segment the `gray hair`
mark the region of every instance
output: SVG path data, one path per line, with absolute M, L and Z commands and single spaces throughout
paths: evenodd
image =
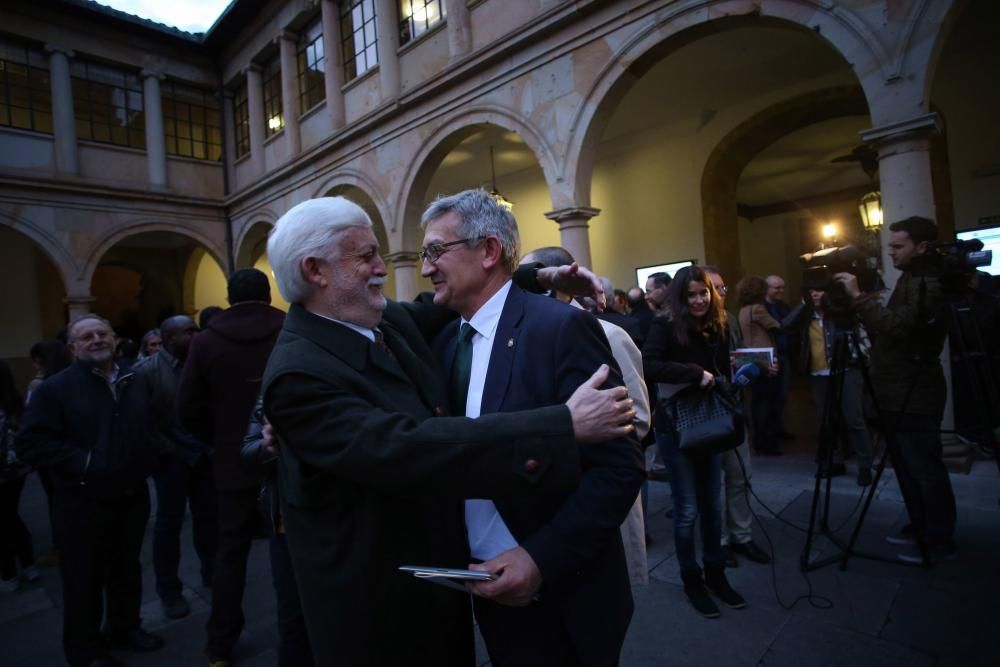
M 343 232 L 351 227 L 372 226 L 370 218 L 360 206 L 342 196 L 312 199 L 294 206 L 277 221 L 269 236 L 267 247 L 267 256 L 273 270 L 278 289 L 288 303 L 302 303 L 313 289 L 302 273 L 302 262 L 309 257 L 327 257 L 338 252 L 336 241 Z
M 512 214 L 497 203 L 489 193 L 480 188 L 467 190 L 454 195 L 440 197 L 430 204 L 422 216 L 421 227 L 425 228 L 433 220 L 452 212 L 458 216 L 460 223 L 457 232 L 461 238 L 480 239 L 493 236 L 499 239 L 502 250 L 502 264 L 508 273 L 513 273 L 517 265 L 520 253 L 520 239 L 516 220 Z M 467 245 L 472 248 L 477 241 L 470 241 Z
M 614 289 L 613 284 L 609 278 L 605 276 L 599 276 L 598 279 L 601 282 L 605 295 L 609 301 L 614 298 Z

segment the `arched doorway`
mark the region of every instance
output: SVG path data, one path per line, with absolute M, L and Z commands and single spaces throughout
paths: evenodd
M 4 298 L 0 302 L 0 321 L 4 322 L 0 336 L 0 358 L 9 364 L 19 387 L 23 390 L 33 374 L 28 353 L 32 345 L 41 340 L 55 338 L 66 325 L 65 286 L 62 273 L 43 248 L 27 236 L 4 225 L 0 225 L 0 264 L 3 268 L 4 283 L 13 288 L 5 290 Z
M 274 307 L 287 311 L 289 306 L 277 288 L 274 277 L 273 271 L 267 256 L 267 238 L 274 225 L 262 221 L 253 224 L 244 236 L 238 250 L 236 264 L 238 268 L 246 268 L 250 267 L 258 269 L 267 275 L 271 289 L 271 302 Z
M 95 269 L 91 282 L 91 293 L 95 300 L 91 307 L 92 311 L 108 319 L 120 336 L 138 340 L 144 332 L 156 327 L 168 316 L 184 313 L 196 317 L 200 305 L 226 305 L 225 277 L 218 259 L 196 241 L 180 233 L 161 231 L 151 231 L 128 236 L 120 240 L 104 253 Z

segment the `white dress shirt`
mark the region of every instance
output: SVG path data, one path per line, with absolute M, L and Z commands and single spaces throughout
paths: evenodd
M 496 332 L 504 305 L 512 283 L 508 280 L 467 322 L 477 331 L 472 340 L 473 353 L 466 405 L 466 416 L 472 418 L 480 416 L 486 376 Z M 484 499 L 470 499 L 465 501 L 465 517 L 471 556 L 485 562 L 518 545 L 497 510 L 492 500 Z M 459 326 L 467 321 L 463 318 Z

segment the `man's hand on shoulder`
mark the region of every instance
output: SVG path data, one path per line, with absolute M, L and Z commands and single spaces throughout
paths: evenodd
M 574 429 L 574 436 L 577 441 L 584 443 L 604 441 L 624 436 L 634 431 L 633 421 L 635 417 L 634 401 L 628 397 L 628 390 L 624 385 L 604 390 L 599 389 L 607 379 L 610 370 L 606 364 L 602 364 L 590 378 L 576 389 L 566 403 L 570 410 Z
M 594 298 L 598 305 L 598 310 L 603 312 L 606 306 L 606 296 L 601 282 L 595 274 L 588 269 L 575 262 L 573 264 L 554 267 L 543 267 L 538 270 L 536 279 L 541 286 L 547 289 L 555 289 L 563 293 L 577 296 Z
M 484 563 L 470 565 L 468 569 L 493 573 L 497 577 L 493 581 L 467 583 L 468 589 L 474 594 L 507 606 L 527 606 L 533 601 L 542 584 L 542 575 L 530 554 L 523 547 L 515 547 Z

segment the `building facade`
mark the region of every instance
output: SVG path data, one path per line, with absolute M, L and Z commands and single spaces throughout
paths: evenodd
M 370 212 L 390 268 L 389 293 L 405 300 L 427 285 L 420 277 L 420 212 L 437 194 L 480 185 L 499 190 L 513 202 L 525 248 L 559 244 L 623 288 L 635 284 L 635 268 L 688 258 L 718 265 L 734 280 L 742 273 L 784 273 L 795 287 L 798 255 L 816 244 L 819 222 L 837 221 L 842 239 L 863 236 L 856 200 L 877 186 L 887 221 L 915 214 L 938 219 L 948 231 L 1000 214 L 1000 130 L 991 121 L 998 56 L 987 48 L 999 15 L 994 2 L 947 0 L 236 0 L 206 34 L 191 35 L 81 0 L 6 2 L 0 12 L 0 60 L 4 85 L 0 110 L 0 265 L 10 288 L 3 303 L 0 356 L 21 365 L 32 342 L 53 335 L 73 315 L 94 310 L 132 336 L 170 314 L 223 304 L 225 272 L 250 265 L 267 269 L 264 247 L 271 224 L 290 207 L 312 197 L 343 193 Z M 848 156 L 862 142 L 878 154 L 878 183 L 872 183 Z

